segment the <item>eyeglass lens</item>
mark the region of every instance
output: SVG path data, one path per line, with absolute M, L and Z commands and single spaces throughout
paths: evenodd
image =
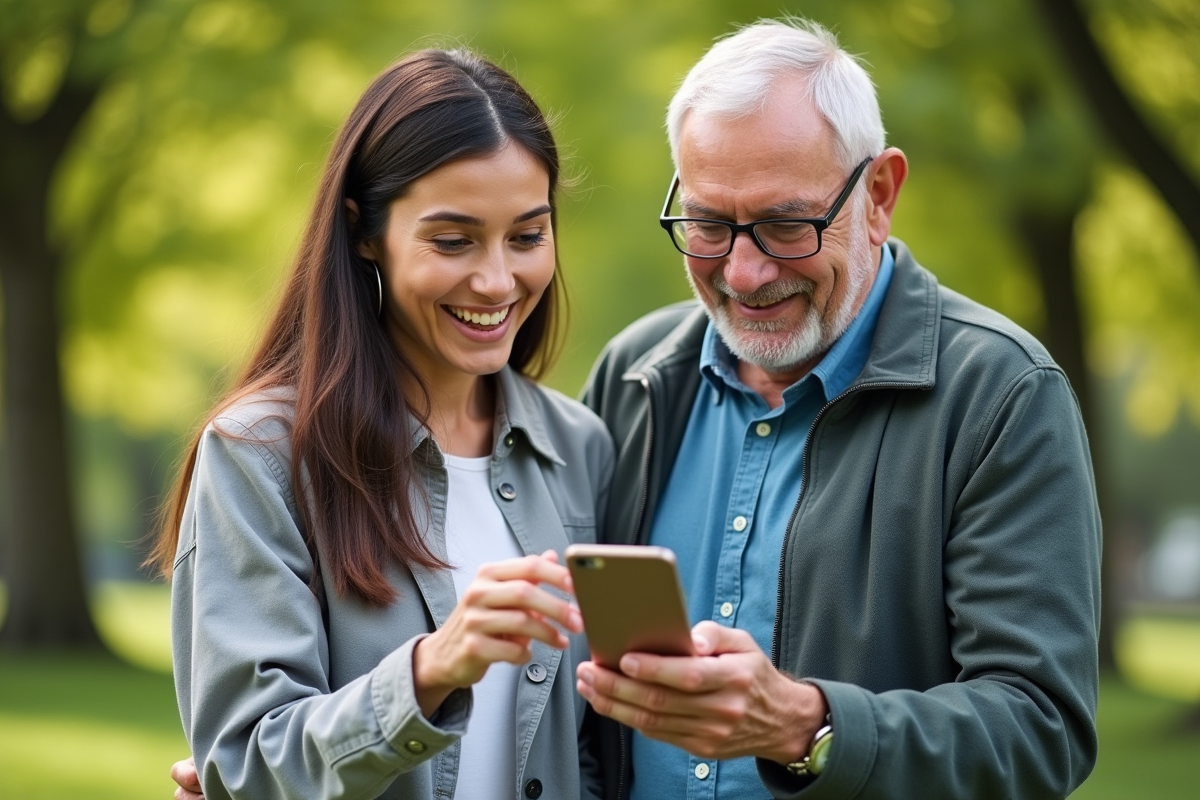
M 769 254 L 781 257 L 805 257 L 819 250 L 819 238 L 815 226 L 805 222 L 782 221 L 778 222 L 763 222 L 754 226 L 753 235 Z M 693 220 L 679 220 L 672 225 L 671 232 L 677 247 L 686 254 L 702 257 L 722 256 L 730 252 L 732 230 L 722 223 Z

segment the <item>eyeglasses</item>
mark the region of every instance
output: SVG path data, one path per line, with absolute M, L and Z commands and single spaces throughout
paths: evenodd
M 775 258 L 794 259 L 809 257 L 820 251 L 822 244 L 822 233 L 832 222 L 850 196 L 858 180 L 873 157 L 867 157 L 856 167 L 840 194 L 826 215 L 820 218 L 791 218 L 767 219 L 741 224 L 718 219 L 667 216 L 679 185 L 679 176 L 676 172 L 659 221 L 676 248 L 685 255 L 698 258 L 713 259 L 726 257 L 732 250 L 737 233 L 746 232 L 762 252 Z

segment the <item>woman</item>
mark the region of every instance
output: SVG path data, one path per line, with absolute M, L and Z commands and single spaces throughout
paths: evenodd
M 469 53 L 426 50 L 403 59 L 376 79 L 357 103 L 330 154 L 296 264 L 263 342 L 234 391 L 216 409 L 191 449 L 154 556 L 173 579 L 173 645 L 180 710 L 207 798 L 286 798 L 576 797 L 600 794 L 590 765 L 581 772 L 578 746 L 582 704 L 572 687 L 574 663 L 587 657 L 581 632 L 580 614 L 569 604 L 570 578 L 553 553 L 573 541 L 592 541 L 612 466 L 612 445 L 600 421 L 580 405 L 533 383 L 551 359 L 558 316 L 554 230 L 558 157 L 546 120 L 528 94 L 503 70 Z

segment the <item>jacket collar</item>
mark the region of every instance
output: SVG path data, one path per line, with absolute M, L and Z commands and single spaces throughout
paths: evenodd
M 877 384 L 900 385 L 929 389 L 935 385 L 940 327 L 941 301 L 936 278 L 916 262 L 906 245 L 900 239 L 892 238 L 888 241 L 895 258 L 895 268 L 890 286 L 883 302 L 869 356 L 863 370 L 849 388 Z
M 642 356 L 632 363 L 626 372 L 622 376 L 624 380 L 639 380 L 645 372 L 658 371 L 683 364 L 690 364 L 699 358 L 702 350 L 704 337 L 709 322 L 709 318 L 703 306 L 696 299 L 684 303 L 693 307 L 684 319 L 662 339 Z
M 895 259 L 894 273 L 883 302 L 867 362 L 848 390 L 871 385 L 898 385 L 927 389 L 935 385 L 941 302 L 936 278 L 917 263 L 904 243 L 895 237 L 888 240 Z M 672 331 L 632 365 L 623 377 L 634 381 L 648 371 L 660 371 L 698 358 L 708 324 L 708 317 L 703 307 L 696 302 L 696 308 Z
M 498 391 L 494 431 L 495 439 L 493 451 L 496 455 L 507 454 L 512 448 L 504 442 L 512 430 L 522 431 L 534 449 L 547 459 L 561 466 L 566 463 L 557 452 L 545 428 L 540 391 L 534 382 L 505 365 L 496 377 Z
M 506 365 L 494 377 L 497 389 L 496 406 L 493 429 L 493 456 L 505 456 L 513 449 L 507 438 L 513 430 L 520 430 L 536 451 L 551 462 L 561 465 L 566 464 L 555 448 L 545 428 L 536 384 Z M 440 466 L 443 459 L 432 456 L 438 449 L 429 431 L 415 419 L 410 418 L 408 424 L 411 451 L 418 454 Z

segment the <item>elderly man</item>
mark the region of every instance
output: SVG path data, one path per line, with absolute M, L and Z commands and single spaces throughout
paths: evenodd
M 901 151 L 887 147 L 871 79 L 826 30 L 812 24 L 763 22 L 719 42 L 693 67 L 669 107 L 668 130 L 677 171 L 660 221 L 684 259 L 697 302 L 665 308 L 635 323 L 612 341 L 594 368 L 584 398 L 607 422 L 620 451 L 605 534 L 607 541 L 664 545 L 676 551 L 699 655 L 688 659 L 628 653 L 615 673 L 588 662 L 578 668 L 578 689 L 610 724 L 607 740 L 608 793 L 615 798 L 1063 798 L 1083 781 L 1095 763 L 1100 527 L 1085 431 L 1068 380 L 1034 338 L 999 315 L 941 286 L 888 231 L 908 166 Z

